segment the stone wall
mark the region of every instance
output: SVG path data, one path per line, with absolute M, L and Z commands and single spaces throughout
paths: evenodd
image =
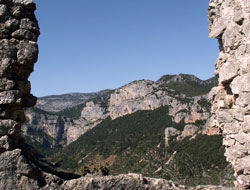
M 36 102 L 36 98 L 30 94 L 30 84 L 28 78 L 33 69 L 34 64 L 37 60 L 38 54 L 38 46 L 36 42 L 39 35 L 39 27 L 34 12 L 36 7 L 32 0 L 0 0 L 0 189 L 10 190 L 19 189 L 33 190 L 42 188 L 47 189 L 58 189 L 58 184 L 61 180 L 60 178 L 44 172 L 36 165 L 31 161 L 34 157 L 31 151 L 26 149 L 23 145 L 25 144 L 20 134 L 21 126 L 25 119 L 23 108 L 33 106 Z
M 27 80 L 30 74 L 33 70 L 33 64 L 37 61 L 38 53 L 38 46 L 36 42 L 39 35 L 39 28 L 34 14 L 35 4 L 31 1 L 27 0 L 23 1 L 19 0 L 0 0 L 0 140 L 1 138 L 0 150 L 3 151 L 14 149 L 19 147 L 22 143 L 20 143 L 20 133 L 21 125 L 25 119 L 23 111 L 23 107 L 28 107 L 33 106 L 36 102 L 36 98 L 30 94 L 30 82 Z
M 250 0 L 210 0 L 209 9 L 209 19 L 210 23 L 209 30 L 211 38 L 217 38 L 219 42 L 219 57 L 216 63 L 216 73 L 219 77 L 219 86 L 214 88 L 211 92 L 210 96 L 213 102 L 212 111 L 215 126 L 219 128 L 222 133 L 224 138 L 223 142 L 226 148 L 225 155 L 234 168 L 237 181 L 235 182 L 236 186 L 244 188 L 250 188 L 250 104 Z

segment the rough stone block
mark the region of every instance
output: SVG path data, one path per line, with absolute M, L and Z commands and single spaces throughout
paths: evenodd
M 241 129 L 241 127 L 239 123 L 225 123 L 223 128 L 223 134 L 227 135 L 234 134 L 238 134 Z
M 0 139 L 0 150 L 4 150 L 5 151 L 13 149 L 13 146 L 12 141 L 9 136 L 5 135 L 7 136 L 2 136 Z
M 233 94 L 239 94 L 245 92 L 250 92 L 250 73 L 247 73 L 241 76 L 236 77 L 232 82 L 231 85 L 230 84 Z
M 37 40 L 37 36 L 33 33 L 28 30 L 24 29 L 20 29 L 18 30 L 17 30 L 11 34 L 13 38 L 18 39 L 24 39 L 32 41 L 36 41 Z
M 21 103 L 19 99 L 20 99 L 19 91 L 15 90 L 10 90 L 8 91 L 0 92 L 0 105 L 13 104 L 19 104 Z
M 236 101 L 236 103 L 240 106 L 244 107 L 250 104 L 250 93 L 242 93 L 240 94 L 239 95 L 239 96 Z
M 6 15 L 7 13 L 7 7 L 4 5 L 0 5 L 0 18 Z
M 17 53 L 17 51 L 16 44 L 13 43 L 6 39 L 4 39 L 0 41 L 0 59 L 9 58 L 15 58 Z
M 33 0 L 12 0 L 16 5 L 20 5 L 25 7 L 26 8 L 31 10 L 35 10 L 36 9 L 35 2 L 34 4 Z
M 22 29 L 28 30 L 34 32 L 35 34 L 39 34 L 39 28 L 38 24 L 34 22 L 27 18 L 25 18 L 21 20 L 20 27 Z
M 20 131 L 20 127 L 21 127 L 19 123 L 18 125 L 18 122 L 11 120 L 0 120 L 0 136 L 11 135 L 16 133 Z
M 36 42 L 34 42 L 28 41 L 30 42 L 25 41 L 21 41 L 19 45 L 18 46 L 18 50 L 17 54 L 18 62 L 21 64 L 29 64 L 33 65 L 37 60 L 38 56 L 38 46 Z
M 6 21 L 5 24 L 5 28 L 13 30 L 16 30 L 17 29 L 19 25 L 19 21 L 15 19 L 10 19 Z
M 231 80 L 236 76 L 237 76 L 239 68 L 239 64 L 237 62 L 233 63 L 235 62 L 227 62 L 223 64 L 220 70 L 220 75 L 219 82 L 221 83 L 225 83 Z

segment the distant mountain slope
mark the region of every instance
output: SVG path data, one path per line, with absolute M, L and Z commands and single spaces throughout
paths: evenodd
M 54 95 L 38 98 L 38 100 L 36 106 L 36 107 L 49 112 L 58 112 L 64 110 L 64 109 L 73 107 L 83 103 L 89 100 L 90 99 L 107 94 L 112 90 L 104 90 L 102 91 L 91 93 L 72 93 L 60 95 Z
M 182 141 L 177 141 L 173 138 L 169 142 L 170 146 L 166 147 L 164 132 L 167 127 L 172 127 L 183 132 L 183 122 L 179 123 L 173 122 L 173 118 L 168 113 L 169 107 L 162 107 L 151 111 L 140 111 L 112 120 L 108 118 L 94 128 L 83 135 L 77 140 L 50 158 L 60 169 L 81 173 L 88 169 L 92 171 L 96 168 L 107 167 L 110 171 L 110 173 L 115 175 L 128 172 L 137 173 L 141 173 L 146 176 L 169 179 L 177 181 L 187 185 L 206 184 L 219 184 L 224 179 L 228 169 L 228 164 L 224 156 L 224 149 L 222 145 L 222 137 L 216 136 L 208 136 L 199 134 L 195 139 L 191 140 L 187 137 Z M 200 129 L 202 127 L 197 120 L 196 124 Z
M 56 148 L 60 148 L 69 144 L 74 141 L 80 136 L 95 126 L 103 120 L 106 115 L 110 94 L 113 91 L 108 91 L 88 100 L 88 102 L 82 103 L 74 107 L 67 108 L 59 112 L 51 112 L 45 111 L 36 107 L 26 109 L 25 112 L 26 117 L 26 121 L 22 128 L 27 141 L 34 146 L 39 150 L 42 150 L 43 154 L 48 150 L 49 153 L 51 149 Z M 95 117 L 96 112 L 98 120 L 94 120 L 91 116 Z M 95 107 L 93 106 L 93 102 L 99 106 Z
M 83 134 L 97 125 L 109 116 L 113 119 L 142 110 L 153 110 L 163 106 L 169 106 L 170 110 L 169 114 L 173 117 L 175 122 L 180 122 L 183 118 L 186 123 L 198 120 L 202 120 L 206 121 L 209 117 L 209 104 L 206 95 L 195 97 L 190 97 L 184 93 L 176 92 L 176 89 L 166 85 L 173 81 L 182 85 L 195 81 L 200 85 L 197 89 L 197 85 L 192 87 L 192 91 L 198 94 L 200 90 L 206 91 L 208 88 L 207 84 L 211 84 L 206 81 L 202 81 L 192 76 L 188 75 L 166 76 L 168 75 L 162 77 L 156 82 L 145 80 L 135 81 L 125 85 L 116 90 L 106 90 L 91 94 L 91 98 L 81 103 L 86 96 L 81 94 L 69 94 L 58 96 L 49 96 L 42 99 L 47 102 L 44 106 L 48 108 L 47 103 L 51 106 L 56 103 L 57 103 L 59 107 L 66 106 L 66 108 L 58 112 L 51 112 L 43 110 L 37 107 L 28 109 L 26 111 L 26 115 L 27 121 L 23 128 L 24 133 L 33 144 L 44 144 L 45 148 L 62 147 L 67 145 L 74 141 Z M 69 102 L 79 103 L 78 105 L 71 107 L 67 107 L 67 105 L 63 103 L 68 101 Z M 44 132 L 44 137 L 48 136 L 52 138 L 46 141 L 38 137 Z
M 176 94 L 184 94 L 187 96 L 197 96 L 205 94 L 208 94 L 212 87 L 216 86 L 218 83 L 218 79 L 217 77 L 213 77 L 207 80 L 201 80 L 195 76 L 194 75 L 180 74 L 178 75 L 165 75 L 163 76 L 158 80 L 155 82 L 159 84 L 159 85 L 163 87 L 167 87 L 174 90 Z
M 223 155 L 222 138 L 218 136 L 206 136 L 217 134 L 203 128 L 209 129 L 210 105 L 207 94 L 213 86 L 217 84 L 217 79 L 213 78 L 203 81 L 194 76 L 181 74 L 182 75 L 165 75 L 156 82 L 145 80 L 134 81 L 112 91 L 105 91 L 96 95 L 84 102 L 72 107 L 68 107 L 58 112 L 50 112 L 37 108 L 26 109 L 26 125 L 22 126 L 26 137 L 26 141 L 37 149 L 40 158 L 51 161 L 55 164 L 54 167 L 60 170 L 72 171 L 84 175 L 89 172 L 96 172 L 100 170 L 114 174 L 132 172 L 141 173 L 148 176 L 175 180 L 188 185 L 203 184 L 229 184 L 233 181 L 231 169 Z M 57 101 L 64 102 L 65 94 Z M 66 99 L 71 97 L 66 94 Z M 78 102 L 82 101 L 81 97 Z

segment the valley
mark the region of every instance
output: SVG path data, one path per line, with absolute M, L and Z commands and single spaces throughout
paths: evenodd
M 51 167 L 59 171 L 73 172 L 79 175 L 86 175 L 90 173 L 97 173 L 102 174 L 104 167 L 109 175 L 116 175 L 126 173 L 140 173 L 145 176 L 168 179 L 187 185 L 192 186 L 199 184 L 232 185 L 232 169 L 226 161 L 224 155 L 224 148 L 222 144 L 222 137 L 218 136 L 220 132 L 213 129 L 209 120 L 210 114 L 210 104 L 207 93 L 217 84 L 217 78 L 213 78 L 203 81 L 192 75 L 181 74 L 179 75 L 165 75 L 155 82 L 147 80 L 134 81 L 115 90 L 105 90 L 100 93 L 90 93 L 96 95 L 83 100 L 80 98 L 78 102 L 74 97 L 70 106 L 57 112 L 52 112 L 50 106 L 42 108 L 38 106 L 26 110 L 26 122 L 23 129 L 26 141 L 38 151 L 38 157 L 43 161 L 52 163 Z M 43 102 L 50 102 L 49 105 L 53 105 L 54 100 L 59 108 L 62 103 L 64 107 L 65 98 L 70 103 L 69 95 L 62 95 L 53 100 L 52 96 L 41 98 Z

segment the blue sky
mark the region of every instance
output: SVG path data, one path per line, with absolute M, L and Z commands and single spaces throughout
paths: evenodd
M 39 59 L 35 66 L 35 70 L 32 74 L 30 78 L 32 85 L 32 93 L 39 97 L 54 94 L 60 94 L 72 92 L 92 92 L 107 89 L 114 89 L 132 81 L 143 79 L 156 80 L 166 74 L 173 74 L 184 73 L 193 74 L 202 79 L 207 79 L 213 76 L 215 62 L 218 55 L 218 45 L 216 39 L 208 39 L 208 32 L 207 9 L 209 0 L 98 0 L 76 0 L 72 1 L 64 0 L 35 0 L 37 7 L 36 15 L 40 25 L 41 33 L 38 43 L 40 51 L 39 55 Z

